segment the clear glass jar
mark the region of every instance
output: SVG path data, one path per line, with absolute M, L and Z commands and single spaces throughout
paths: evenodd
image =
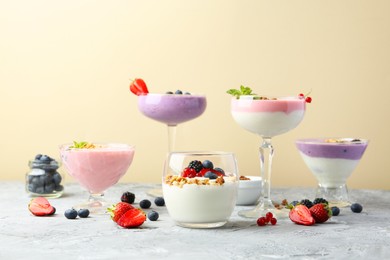
M 56 198 L 60 197 L 63 193 L 64 189 L 63 182 L 63 176 L 57 171 L 60 166 L 60 163 L 54 159 L 46 155 L 37 154 L 35 158 L 28 163 L 30 170 L 26 175 L 26 192 L 32 197 L 37 197 L 39 196 L 52 198 Z

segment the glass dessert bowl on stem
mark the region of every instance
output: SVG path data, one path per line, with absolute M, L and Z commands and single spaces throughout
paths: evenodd
M 254 209 L 238 211 L 240 216 L 248 218 L 257 218 L 264 215 L 268 212 L 272 212 L 275 216 L 281 217 L 286 215 L 275 208 L 271 199 L 271 179 L 272 161 L 274 154 L 274 149 L 272 143 L 273 137 L 287 132 L 295 128 L 302 120 L 304 116 L 306 108 L 306 100 L 302 97 L 280 97 L 274 98 L 260 97 L 253 94 L 249 95 L 242 95 L 232 98 L 231 103 L 231 113 L 234 119 L 241 127 L 250 132 L 257 134 L 263 139 L 259 149 L 259 153 L 262 183 L 260 199 Z
M 358 164 L 364 153 L 368 145 L 368 140 L 353 138 L 309 138 L 307 139 L 300 139 L 296 140 L 296 146 L 300 153 L 305 163 L 317 180 L 318 181 L 318 185 L 316 193 L 316 198 L 323 198 L 327 200 L 331 206 L 346 207 L 351 205 L 348 194 L 346 182 Z
M 168 152 L 174 151 L 175 142 L 177 125 L 194 119 L 202 115 L 206 108 L 207 103 L 205 95 L 179 94 L 163 94 L 147 93 L 138 97 L 138 107 L 142 114 L 147 117 L 167 125 L 168 131 Z M 162 196 L 161 188 L 148 191 L 148 194 L 155 197 Z
M 225 152 L 171 152 L 166 160 L 162 180 L 163 193 L 167 209 L 170 216 L 175 222 L 179 226 L 190 228 L 214 228 L 222 226 L 226 224 L 234 209 L 237 197 L 238 179 L 238 173 L 236 160 L 233 153 Z
M 118 143 L 83 143 L 83 145 L 71 144 L 64 144 L 60 146 L 60 152 L 62 163 L 69 175 L 73 177 L 78 183 L 88 191 L 90 195 L 88 201 L 82 203 L 74 206 L 75 209 L 85 208 L 90 210 L 91 213 L 102 214 L 106 212 L 107 207 L 111 205 L 104 200 L 104 191 L 118 182 L 121 177 L 126 173 L 133 160 L 135 150 L 134 146 Z

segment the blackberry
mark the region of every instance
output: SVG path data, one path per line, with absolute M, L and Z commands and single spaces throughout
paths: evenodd
M 308 208 L 311 208 L 313 206 L 313 202 L 308 199 L 304 199 L 302 200 L 301 200 L 299 204 L 304 205 Z
M 323 198 L 317 198 L 313 201 L 313 205 L 317 204 L 324 203 L 328 205 L 329 204 L 327 200 Z
M 200 172 L 203 168 L 202 162 L 197 160 L 194 160 L 190 162 L 188 166 L 188 168 L 192 168 L 193 169 L 197 172 Z
M 130 192 L 126 191 L 128 192 L 124 192 L 121 197 L 121 201 L 124 202 L 126 202 L 130 204 L 134 203 L 135 199 L 135 194 L 131 192 Z

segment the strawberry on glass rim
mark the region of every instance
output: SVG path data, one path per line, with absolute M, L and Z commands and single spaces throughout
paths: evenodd
M 131 92 L 138 96 L 143 95 L 147 95 L 149 92 L 146 84 L 143 79 L 137 78 L 136 78 L 131 82 L 129 87 Z

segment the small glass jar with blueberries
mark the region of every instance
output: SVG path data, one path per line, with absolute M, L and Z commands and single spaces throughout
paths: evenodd
M 33 160 L 28 163 L 30 170 L 26 175 L 26 192 L 32 197 L 43 196 L 41 197 L 58 198 L 63 194 L 64 190 L 63 181 L 63 177 L 58 171 L 60 164 L 59 162 L 47 155 L 37 154 Z

